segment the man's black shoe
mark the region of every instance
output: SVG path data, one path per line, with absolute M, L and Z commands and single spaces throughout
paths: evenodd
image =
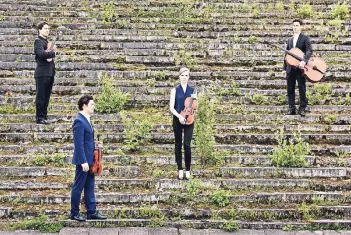
M 98 212 L 93 213 L 95 214 L 87 214 L 87 219 L 90 220 L 103 220 L 107 219 L 107 217 L 102 215 Z
M 85 220 L 87 219 L 83 216 L 79 215 L 74 215 L 76 216 L 70 216 L 70 217 L 71 220 L 75 220 L 81 222 L 87 221 Z
M 48 125 L 49 123 L 44 119 L 39 119 L 35 122 L 38 124 Z
M 305 110 L 304 109 L 300 109 L 299 112 L 299 114 L 303 117 L 305 117 Z
M 296 110 L 292 110 L 290 109 L 287 113 L 286 115 L 296 115 Z

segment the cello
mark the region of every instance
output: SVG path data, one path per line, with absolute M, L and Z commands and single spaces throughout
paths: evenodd
M 191 96 L 192 97 L 187 97 L 184 102 L 184 108 L 181 112 L 180 115 L 184 117 L 185 119 L 185 125 L 190 125 L 194 122 L 195 116 L 195 110 L 196 110 L 198 106 L 198 102 L 197 99 L 196 99 Z M 194 94 L 198 93 L 197 92 L 196 88 L 193 93 Z
M 90 169 L 90 173 L 92 174 L 99 175 L 101 174 L 103 169 L 102 164 L 102 158 L 103 156 L 102 147 L 99 146 L 99 144 L 97 144 L 95 151 L 94 149 L 93 163 L 92 167 Z M 98 142 L 99 142 L 100 138 L 100 134 L 97 135 Z
M 326 72 L 327 66 L 325 62 L 322 58 L 317 57 L 313 57 L 308 60 L 308 61 L 302 70 L 303 74 L 304 77 L 309 81 L 313 83 L 319 82 L 324 76 Z M 267 41 L 264 41 L 268 44 L 282 50 L 286 53 L 285 60 L 288 65 L 298 68 L 298 64 L 302 61 L 304 61 L 304 54 L 300 49 L 295 47 L 289 50 L 289 51 L 279 46 L 274 44 Z

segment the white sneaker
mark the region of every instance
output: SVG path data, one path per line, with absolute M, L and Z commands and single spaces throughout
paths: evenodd
M 190 171 L 186 171 L 185 173 L 185 177 L 188 181 L 190 178 Z
M 179 180 L 183 180 L 184 176 L 184 174 L 183 170 L 179 170 L 178 178 Z

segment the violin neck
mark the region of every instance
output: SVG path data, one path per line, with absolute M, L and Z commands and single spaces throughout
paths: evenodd
M 53 50 L 55 44 L 55 40 L 51 43 L 50 48 L 50 50 Z
M 290 55 L 298 60 L 302 61 L 304 60 L 303 58 L 299 56 L 294 54 L 295 53 L 292 53 L 289 51 L 275 44 L 268 42 L 268 44 L 282 50 L 287 54 Z
M 192 107 L 193 99 L 194 98 L 190 97 L 190 101 L 188 107 L 189 108 L 191 108 Z

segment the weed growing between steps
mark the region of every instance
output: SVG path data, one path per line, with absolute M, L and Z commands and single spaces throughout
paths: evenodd
M 192 68 L 193 68 L 197 65 L 198 61 L 196 57 L 193 55 L 191 51 L 179 50 L 181 51 L 177 51 L 177 52 L 174 56 L 175 64 L 179 66 L 185 66 L 191 69 Z
M 224 207 L 228 205 L 230 201 L 230 195 L 228 191 L 224 190 L 217 190 L 219 191 L 215 191 L 210 198 L 210 202 L 215 205 L 220 207 Z
M 313 15 L 313 11 L 312 6 L 308 3 L 304 3 L 306 4 L 302 4 L 300 5 L 299 3 L 299 8 L 297 10 L 297 15 L 301 18 L 308 18 L 312 16 Z
M 342 2 L 338 2 L 332 9 L 330 13 L 330 17 L 334 19 L 336 19 L 347 20 L 350 16 L 350 12 L 349 7 L 346 2 L 340 3 Z
M 199 94 L 199 109 L 197 110 L 195 127 L 194 136 L 195 147 L 196 153 L 200 156 L 202 166 L 206 165 L 219 165 L 223 164 L 224 160 L 218 153 L 215 149 L 215 138 L 214 140 L 215 127 L 214 126 L 216 121 L 215 114 L 215 101 L 205 94 Z
M 121 115 L 122 121 L 125 126 L 125 130 L 124 131 L 125 135 L 124 138 L 125 148 L 130 152 L 141 152 L 144 150 L 144 146 L 150 141 L 152 137 L 151 132 L 152 126 L 153 128 L 153 123 L 149 116 L 142 118 L 138 119 L 134 118 L 130 115 L 128 115 L 125 113 L 121 113 Z
M 119 113 L 123 108 L 126 103 L 129 99 L 131 94 L 127 93 L 123 93 L 120 89 L 116 88 L 113 84 L 114 79 L 106 74 L 103 75 L 99 77 L 99 82 L 102 86 L 102 90 L 100 94 L 97 95 L 96 100 L 96 111 L 99 113 Z
M 230 232 L 238 231 L 240 228 L 240 227 L 237 223 L 237 222 L 233 220 L 229 220 L 225 222 L 219 227 L 225 231 Z
M 327 104 L 331 100 L 332 88 L 331 84 L 315 84 L 311 90 L 312 91 L 307 91 L 306 95 L 309 103 L 311 105 Z
M 307 167 L 308 164 L 305 158 L 311 150 L 310 145 L 304 141 L 300 134 L 294 134 L 294 138 L 290 138 L 288 139 L 284 137 L 284 132 L 282 128 L 280 132 L 276 138 L 278 142 L 278 146 L 274 148 L 274 150 L 270 157 L 271 164 L 276 167 Z
M 299 231 L 306 230 L 313 231 L 330 230 L 341 231 L 345 230 L 349 230 L 350 229 L 346 227 L 338 224 L 336 223 L 330 223 L 332 224 L 322 225 L 317 225 L 311 224 L 300 226 L 289 225 L 283 226 L 282 230 L 285 231 Z
M 21 166 L 49 166 L 62 167 L 69 164 L 65 161 L 65 155 L 61 153 L 56 153 L 52 154 L 41 154 L 37 155 L 33 158 L 22 158 L 19 164 Z
M 336 123 L 337 116 L 333 114 L 328 114 L 328 115 L 324 117 L 324 122 L 329 125 L 332 125 Z
M 24 107 L 16 106 L 16 105 L 5 102 L 5 104 L 1 104 L 0 107 L 0 114 L 18 114 L 29 113 L 33 114 L 35 113 L 35 109 L 34 105 L 30 104 L 29 105 Z M 17 120 L 9 120 L 10 123 L 15 121 Z
M 11 225 L 10 224 L 10 229 L 15 230 L 19 230 L 19 229 L 23 230 L 25 229 L 38 230 L 41 232 L 57 233 L 58 232 L 63 228 L 63 226 L 61 222 L 51 222 L 46 215 L 39 215 L 41 216 L 31 219 L 26 219 L 22 222 Z

